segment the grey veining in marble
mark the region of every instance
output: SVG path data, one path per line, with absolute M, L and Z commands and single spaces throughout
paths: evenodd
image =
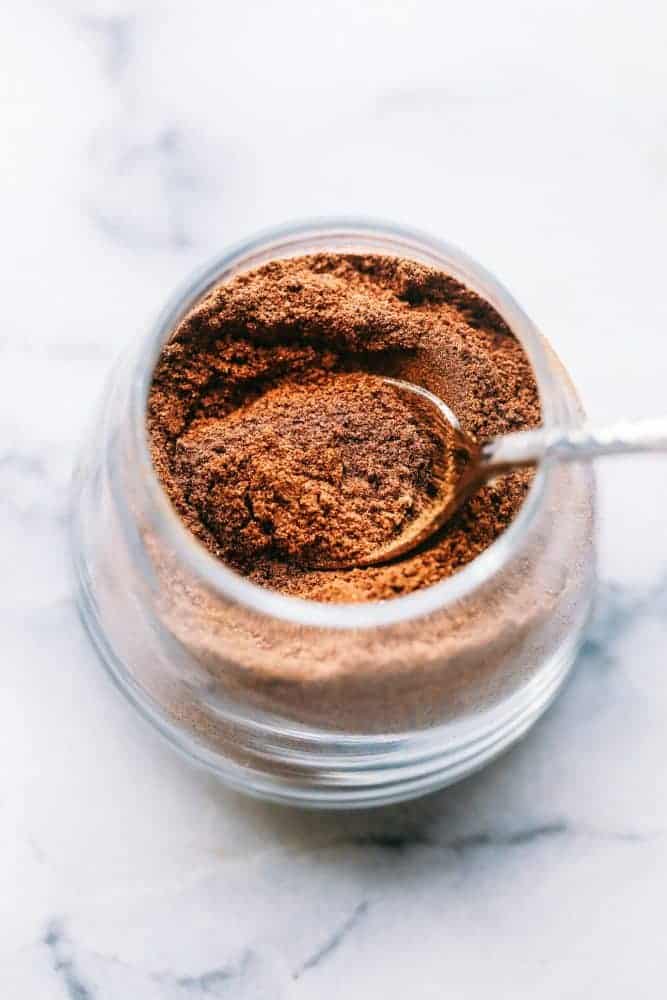
M 557 348 L 598 421 L 665 412 L 667 299 L 663 294 L 667 188 L 665 8 L 656 2 L 441 3 L 423 0 L 218 4 L 120 0 L 26 4 L 9 0 L 0 13 L 3 126 L 0 189 L 4 241 L 0 351 L 0 625 L 3 668 L 0 683 L 0 997 L 4 1000 L 184 1000 L 195 998 L 406 997 L 616 998 L 661 996 L 667 833 L 665 652 L 667 640 L 667 462 L 625 459 L 600 467 L 600 592 L 597 613 L 571 683 L 541 723 L 511 752 L 471 780 L 427 799 L 381 811 L 330 816 L 293 812 L 243 799 L 183 763 L 135 718 L 101 672 L 77 621 L 67 563 L 65 523 L 68 478 L 84 426 L 118 349 L 141 333 L 179 281 L 224 246 L 270 224 L 310 215 L 363 213 L 423 227 L 460 244 L 501 276 Z

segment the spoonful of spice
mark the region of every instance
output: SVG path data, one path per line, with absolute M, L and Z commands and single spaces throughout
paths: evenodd
M 442 400 L 424 388 L 402 380 L 380 375 L 382 382 L 391 387 L 412 408 L 436 445 L 431 471 L 430 500 L 413 519 L 405 521 L 397 534 L 349 562 L 335 562 L 331 557 L 317 562 L 318 568 L 377 565 L 395 560 L 421 545 L 443 526 L 481 486 L 504 474 L 517 469 L 534 467 L 545 461 L 569 462 L 589 460 L 603 455 L 667 451 L 667 417 L 619 423 L 605 427 L 541 428 L 502 435 L 483 442 L 477 442 L 463 431 L 455 414 Z

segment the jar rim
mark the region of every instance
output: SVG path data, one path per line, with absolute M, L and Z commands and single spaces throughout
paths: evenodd
M 444 271 L 489 301 L 519 340 L 533 368 L 545 427 L 555 426 L 554 385 L 545 344 L 536 327 L 498 279 L 456 246 L 414 229 L 381 220 L 343 217 L 312 219 L 273 227 L 235 245 L 198 270 L 168 301 L 136 351 L 129 403 L 133 443 L 155 530 L 164 537 L 179 560 L 216 593 L 257 613 L 303 626 L 340 629 L 363 629 L 392 625 L 441 611 L 471 594 L 502 570 L 512 558 L 533 521 L 547 487 L 548 466 L 539 467 L 515 519 L 490 546 L 452 576 L 413 593 L 381 601 L 357 603 L 330 603 L 295 597 L 257 585 L 216 559 L 183 524 L 160 482 L 151 457 L 147 418 L 148 399 L 154 371 L 162 348 L 182 319 L 215 285 L 268 260 L 324 251 L 388 253 L 411 258 Z

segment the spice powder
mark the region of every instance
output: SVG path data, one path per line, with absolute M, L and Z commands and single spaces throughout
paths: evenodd
M 187 315 L 163 349 L 154 375 L 149 402 L 149 426 L 154 464 L 164 488 L 184 523 L 212 554 L 260 585 L 304 598 L 337 602 L 380 600 L 410 593 L 449 576 L 480 554 L 510 523 L 525 497 L 531 473 L 515 472 L 481 489 L 450 523 L 417 551 L 385 566 L 326 570 L 312 567 L 330 559 L 351 563 L 396 535 L 431 502 L 437 448 L 443 447 L 404 396 L 377 378 L 378 373 L 403 378 L 433 391 L 453 409 L 465 431 L 480 439 L 540 424 L 540 407 L 533 372 L 520 344 L 491 305 L 446 274 L 409 260 L 389 256 L 327 253 L 272 261 L 216 287 Z

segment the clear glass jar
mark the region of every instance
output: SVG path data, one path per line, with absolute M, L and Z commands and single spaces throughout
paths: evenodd
M 582 417 L 574 387 L 556 356 L 499 282 L 453 246 L 385 223 L 329 220 L 276 229 L 230 250 L 201 273 L 168 304 L 147 336 L 133 344 L 112 373 L 72 485 L 71 540 L 82 618 L 109 672 L 127 697 L 176 747 L 236 788 L 274 800 L 312 806 L 345 807 L 387 803 L 421 794 L 459 779 L 482 766 L 525 733 L 549 704 L 573 664 L 591 607 L 594 587 L 594 482 L 589 465 L 546 465 L 537 472 L 524 504 L 510 527 L 483 553 L 454 576 L 424 590 L 383 602 L 347 605 L 302 600 L 260 588 L 219 563 L 186 530 L 162 490 L 150 459 L 146 422 L 147 398 L 156 359 L 178 322 L 213 285 L 270 259 L 319 251 L 354 250 L 406 256 L 445 270 L 491 302 L 524 346 L 535 371 L 546 426 L 576 425 Z

